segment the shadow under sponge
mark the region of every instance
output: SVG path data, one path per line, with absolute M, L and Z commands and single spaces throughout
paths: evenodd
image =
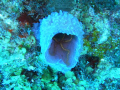
M 80 56 L 80 52 L 82 51 L 83 45 L 83 35 L 84 33 L 82 29 L 82 23 L 78 21 L 78 19 L 72 15 L 66 12 L 60 11 L 59 13 L 55 12 L 51 13 L 52 14 L 45 18 L 41 21 L 39 29 L 40 29 L 40 41 L 41 51 L 47 63 L 52 67 L 58 70 L 58 71 L 65 72 L 70 70 L 76 65 L 78 61 L 78 57 Z

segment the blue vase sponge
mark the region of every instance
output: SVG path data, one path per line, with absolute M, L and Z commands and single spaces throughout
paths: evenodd
M 82 51 L 83 45 L 83 35 L 84 33 L 82 29 L 82 23 L 78 21 L 78 19 L 72 15 L 66 12 L 60 11 L 59 13 L 55 12 L 51 13 L 52 14 L 42 20 L 39 27 L 40 31 L 40 41 L 41 51 L 46 61 L 50 66 L 55 68 L 59 71 L 65 72 L 71 70 L 71 68 L 75 67 L 78 61 L 78 57 L 80 56 L 80 52 Z

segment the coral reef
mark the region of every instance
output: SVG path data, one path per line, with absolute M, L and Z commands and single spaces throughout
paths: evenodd
M 120 0 L 1 0 L 0 3 L 0 90 L 120 90 L 120 5 Z M 69 55 L 71 60 L 70 63 L 66 62 L 62 63 L 62 62 L 57 63 L 58 57 L 64 51 L 65 58 L 66 60 Z M 51 46 L 56 44 L 56 49 Z M 50 59 L 52 55 L 56 58 Z M 44 56 L 50 54 L 48 58 Z M 62 69 L 60 66 L 61 63 L 63 64 Z M 47 49 L 51 52 L 46 53 Z M 62 50 L 59 52 L 55 51 L 57 50 Z M 69 47 L 68 44 L 72 44 Z M 58 56 L 55 56 L 56 52 Z M 48 62 L 52 63 L 54 64 L 49 64 Z M 59 13 L 60 9 L 62 11 Z M 48 25 L 46 26 L 42 24 Z M 52 22 L 50 21 L 55 20 Z M 83 48 L 82 45 L 83 42 Z M 77 56 L 74 55 L 77 54 Z

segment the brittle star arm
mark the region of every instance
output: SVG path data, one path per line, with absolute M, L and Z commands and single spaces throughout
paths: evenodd
M 63 41 L 66 42 L 70 42 L 72 39 L 72 34 L 71 37 L 69 40 Z

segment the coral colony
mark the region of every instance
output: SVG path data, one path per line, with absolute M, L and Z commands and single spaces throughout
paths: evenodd
M 67 12 L 60 11 L 59 13 L 55 12 L 52 13 L 47 17 L 43 19 L 40 25 L 40 41 L 41 51 L 43 55 L 44 55 L 46 60 L 49 65 L 54 67 L 58 69 L 60 71 L 65 72 L 69 70 L 75 66 L 78 61 L 78 57 L 79 57 L 81 50 L 82 52 L 83 40 L 83 36 L 82 23 L 78 21 L 78 19 L 72 15 L 67 13 Z

